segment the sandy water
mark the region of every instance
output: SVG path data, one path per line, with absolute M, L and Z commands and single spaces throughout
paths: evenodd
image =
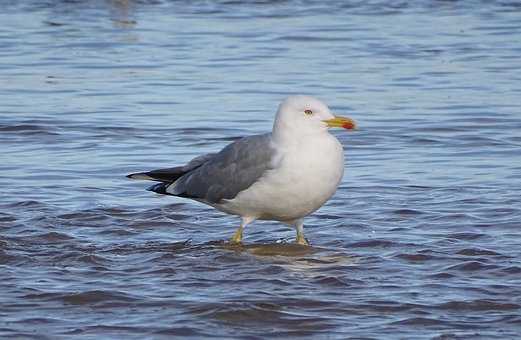
M 521 58 L 521 6 L 510 1 L 423 1 L 413 2 L 359 1 L 113 1 L 92 0 L 86 1 L 8 1 L 0 14 L 0 287 L 0 336 L 7 338 L 123 338 L 218 337 L 251 339 L 304 337 L 316 339 L 516 339 L 521 333 Z M 293 246 L 294 231 L 274 222 L 257 222 L 246 230 L 244 247 L 229 247 L 224 242 L 238 225 L 238 220 L 191 201 L 147 193 L 145 184 L 129 181 L 123 176 L 132 171 L 180 164 L 199 154 L 214 151 L 240 136 L 269 131 L 278 101 L 293 93 L 313 94 L 325 100 L 336 112 L 356 119 L 361 129 L 356 133 L 335 132 L 346 149 L 346 175 L 333 200 L 306 220 L 306 234 L 313 248 Z

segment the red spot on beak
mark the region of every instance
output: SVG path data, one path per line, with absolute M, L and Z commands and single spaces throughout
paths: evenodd
M 356 129 L 356 125 L 355 121 L 349 118 L 347 118 L 338 116 L 328 120 L 324 120 L 325 123 L 327 123 L 328 127 L 342 127 L 342 128 L 351 130 L 352 129 Z
M 354 129 L 355 127 L 355 126 L 354 122 L 350 121 L 346 122 L 345 121 L 342 125 L 343 128 L 346 129 Z

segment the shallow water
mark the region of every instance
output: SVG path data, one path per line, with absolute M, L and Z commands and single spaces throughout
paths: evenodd
M 514 1 L 419 1 L 413 2 L 353 1 L 74 1 L 8 1 L 0 14 L 0 186 L 0 336 L 30 338 L 169 338 L 175 336 L 246 338 L 280 337 L 392 339 L 515 339 L 521 334 L 521 58 L 521 7 Z M 308 93 L 324 99 L 336 112 L 356 119 L 361 129 L 355 133 L 335 132 L 346 148 L 346 175 L 333 200 L 306 220 L 306 235 L 313 245 L 312 249 L 293 245 L 294 231 L 274 222 L 260 222 L 248 227 L 243 248 L 225 245 L 239 221 L 202 205 L 145 191 L 146 184 L 127 180 L 124 175 L 133 171 L 180 164 L 199 154 L 214 151 L 240 136 L 268 131 L 279 100 L 292 93 Z

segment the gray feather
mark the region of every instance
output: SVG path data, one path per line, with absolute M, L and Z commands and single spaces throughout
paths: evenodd
M 197 167 L 181 176 L 172 184 L 166 188 L 166 192 L 173 195 L 193 198 L 216 204 L 223 199 L 232 199 L 240 192 L 248 188 L 260 178 L 266 170 L 270 170 L 274 152 L 270 143 L 271 134 L 262 134 L 243 138 L 229 145 Z

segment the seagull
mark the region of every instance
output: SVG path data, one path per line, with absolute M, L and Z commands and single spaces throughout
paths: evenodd
M 271 132 L 263 134 L 244 137 L 226 146 L 219 152 L 202 155 L 181 166 L 130 174 L 128 178 L 160 182 L 147 189 L 159 194 L 188 198 L 208 205 L 228 214 L 241 216 L 241 223 L 231 239 L 230 244 L 242 244 L 244 227 L 256 220 L 270 220 L 279 221 L 296 229 L 296 244 L 310 245 L 304 235 L 303 218 L 321 207 L 335 192 L 343 176 L 344 170 L 344 156 L 342 146 L 336 137 L 329 133 L 328 128 L 339 127 L 350 130 L 357 127 L 352 119 L 333 115 L 327 105 L 314 97 L 299 95 L 286 97 L 279 106 Z

